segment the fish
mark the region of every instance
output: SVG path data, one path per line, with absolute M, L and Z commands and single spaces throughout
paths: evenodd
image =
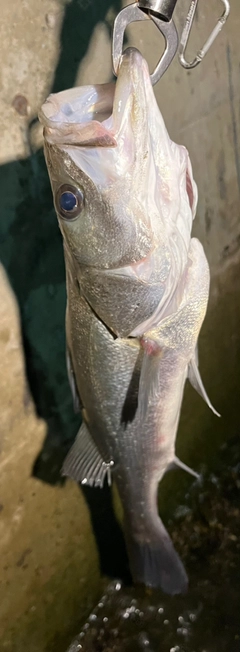
M 188 578 L 183 564 L 159 515 L 157 501 L 159 483 L 168 470 L 176 466 L 199 476 L 176 457 L 175 444 L 185 383 L 187 378 L 216 414 L 203 386 L 198 367 L 197 341 L 206 312 L 209 294 L 209 267 L 201 242 L 190 236 L 198 198 L 189 155 L 185 147 L 175 143 L 170 139 L 153 91 L 147 63 L 136 48 L 127 48 L 122 57 L 116 82 L 75 88 L 50 95 L 38 115 L 43 125 L 45 158 L 52 188 L 54 204 L 63 240 L 66 271 L 67 304 L 66 314 L 67 367 L 75 409 L 82 412 L 82 425 L 63 465 L 63 474 L 82 484 L 102 487 L 105 481 L 116 483 L 124 514 L 123 525 L 131 572 L 134 581 L 173 595 L 187 591 Z

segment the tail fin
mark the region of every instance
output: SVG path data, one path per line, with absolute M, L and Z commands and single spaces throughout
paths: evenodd
M 160 588 L 166 593 L 173 595 L 187 592 L 188 585 L 188 579 L 183 565 L 175 549 L 169 536 L 162 523 L 159 518 L 159 538 L 156 542 L 156 531 L 155 531 L 153 540 L 139 542 L 138 540 L 128 536 L 126 538 L 131 571 L 134 582 L 141 583 L 154 588 Z

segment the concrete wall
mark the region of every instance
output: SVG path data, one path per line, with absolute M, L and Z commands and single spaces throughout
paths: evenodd
M 0 650 L 40 652 L 62 651 L 101 592 L 100 572 L 115 575 L 121 573 L 120 565 L 122 540 L 113 517 L 109 492 L 96 490 L 82 492 L 72 483 L 61 484 L 60 475 L 62 460 L 77 430 L 78 423 L 73 414 L 65 368 L 64 339 L 65 284 L 61 240 L 57 226 L 41 146 L 41 131 L 35 120 L 39 107 L 50 91 L 57 91 L 72 85 L 108 81 L 111 77 L 110 32 L 114 16 L 120 7 L 118 0 L 43 0 L 38 3 L 34 0 L 0 0 L 1 17 L 0 34 L 0 120 L 1 134 L 0 157 L 1 220 L 0 227 L 0 363 Z M 221 421 L 214 417 L 192 390 L 187 389 L 177 447 L 185 462 L 197 465 L 206 462 L 214 467 L 214 452 L 221 442 L 235 434 L 238 427 L 240 290 L 239 259 L 240 230 L 239 213 L 240 176 L 239 53 L 240 10 L 238 0 L 231 0 L 232 13 L 227 25 L 201 66 L 192 72 L 182 70 L 176 59 L 156 89 L 157 98 L 172 138 L 188 146 L 199 191 L 199 205 L 194 231 L 203 243 L 211 266 L 212 280 L 209 309 L 200 340 L 200 359 L 203 378 L 213 403 L 222 414 Z M 153 67 L 162 44 L 154 25 L 139 24 L 129 30 L 129 42 L 140 48 Z M 221 7 L 219 1 L 217 7 L 212 3 L 199 3 L 199 14 L 190 51 L 198 47 Z M 169 476 L 165 484 L 164 495 L 168 510 L 174 505 L 175 486 Z M 187 2 L 175 13 L 178 26 L 182 25 Z

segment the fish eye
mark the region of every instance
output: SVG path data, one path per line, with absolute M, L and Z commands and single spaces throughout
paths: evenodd
M 82 190 L 76 187 L 69 184 L 63 184 L 58 188 L 55 199 L 56 207 L 57 211 L 64 220 L 70 221 L 77 218 L 83 209 L 84 205 L 84 195 Z

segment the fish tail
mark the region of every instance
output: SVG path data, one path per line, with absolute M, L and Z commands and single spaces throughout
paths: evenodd
M 128 535 L 126 538 L 130 564 L 130 568 L 134 582 L 141 583 L 154 588 L 160 588 L 166 593 L 171 595 L 185 593 L 188 587 L 188 580 L 186 572 L 183 565 L 163 524 L 159 518 L 157 533 L 155 529 L 152 539 L 150 532 L 147 540 L 140 540 Z

